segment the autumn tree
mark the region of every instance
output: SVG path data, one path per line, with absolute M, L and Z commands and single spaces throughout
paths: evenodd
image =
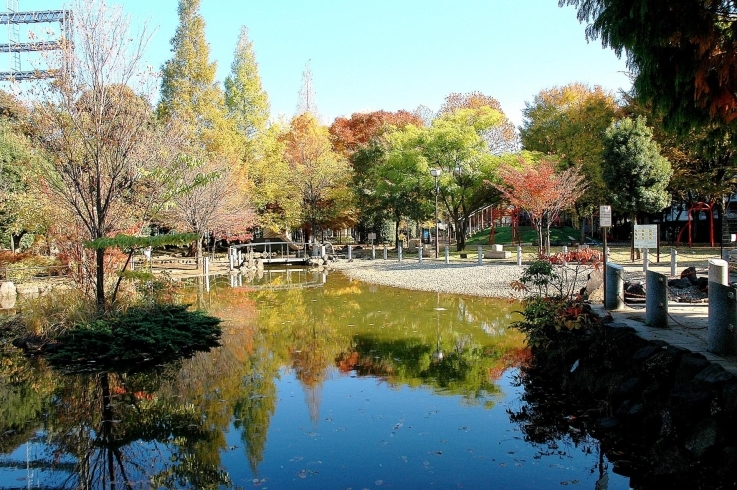
M 173 57 L 164 63 L 162 71 L 160 100 L 156 111 L 162 120 L 168 121 L 174 118 L 182 124 L 189 124 L 192 144 L 205 149 L 211 154 L 215 154 L 225 158 L 235 165 L 240 159 L 238 139 L 233 123 L 227 116 L 224 95 L 215 79 L 216 63 L 208 61 L 210 50 L 204 34 L 205 22 L 199 12 L 200 0 L 179 0 L 178 8 L 179 24 L 171 41 Z
M 512 205 L 526 211 L 538 234 L 538 253 L 550 254 L 550 224 L 557 220 L 561 213 L 572 207 L 575 202 L 585 190 L 584 177 L 575 166 L 564 170 L 559 170 L 555 161 L 548 159 L 543 159 L 538 163 L 528 162 L 520 158 L 518 165 L 501 164 L 498 170 L 498 177 L 502 184 L 494 184 L 501 193 L 503 199 Z
M 669 161 L 660 154 L 660 148 L 652 138 L 652 131 L 647 126 L 644 117 L 634 119 L 624 118 L 612 124 L 605 134 L 603 156 L 603 176 L 613 208 L 630 217 L 632 225 L 636 224 L 636 217 L 638 212 L 658 212 L 670 203 L 671 198 L 667 190 L 672 171 Z M 631 241 L 631 260 L 634 260 L 634 245 Z
M 628 66 L 634 75 L 633 87 L 638 97 L 651 102 L 655 111 L 663 113 L 666 126 L 686 129 L 713 119 L 729 124 L 737 117 L 737 17 L 737 6 L 733 1 L 717 0 L 708 1 L 682 0 L 655 2 L 644 0 L 559 0 L 559 6 L 570 5 L 576 7 L 579 21 L 588 23 L 586 30 L 587 39 L 601 38 L 603 46 L 612 48 L 619 57 L 626 51 Z
M 268 96 L 262 87 L 252 42 L 248 36 L 248 30 L 246 26 L 242 26 L 235 51 L 230 75 L 225 79 L 225 102 L 229 116 L 234 122 L 239 133 L 250 139 L 254 137 L 265 129 L 269 116 L 269 105 Z
M 59 206 L 67 210 L 85 230 L 87 240 L 97 239 L 125 226 L 130 215 L 127 204 L 133 184 L 140 178 L 142 168 L 151 167 L 150 136 L 155 123 L 151 107 L 145 98 L 134 93 L 130 86 L 141 78 L 140 62 L 149 36 L 145 28 L 138 32 L 131 32 L 129 20 L 119 7 L 108 7 L 104 0 L 79 0 L 75 9 L 76 42 L 74 48 L 66 43 L 62 57 L 74 69 L 60 72 L 59 78 L 40 87 L 43 99 L 34 106 L 33 118 L 51 160 L 44 168 L 44 179 Z M 105 248 L 95 249 L 95 297 L 99 310 L 105 309 Z
M 347 211 L 347 204 L 339 198 L 346 196 L 341 191 L 350 180 L 350 170 L 346 159 L 332 150 L 327 128 L 321 125 L 311 113 L 307 112 L 292 119 L 289 129 L 281 138 L 284 146 L 284 157 L 290 167 L 290 184 L 296 190 L 301 202 L 302 222 L 309 227 L 314 237 L 328 221 L 335 221 L 336 217 Z
M 581 83 L 572 83 L 565 86 L 541 90 L 534 98 L 532 102 L 526 102 L 523 112 L 523 121 L 520 131 L 522 145 L 526 150 L 539 152 L 545 155 L 555 155 L 562 168 L 577 166 L 586 178 L 587 190 L 576 202 L 576 210 L 579 217 L 592 213 L 604 200 L 604 186 L 601 176 L 602 141 L 606 130 L 614 119 L 618 108 L 614 95 L 598 86 L 590 87 Z M 584 227 L 580 226 L 580 234 L 583 242 Z
M 181 169 L 177 174 L 181 180 L 179 186 L 185 189 L 171 197 L 172 206 L 164 213 L 167 223 L 179 230 L 198 234 L 200 239 L 195 242 L 195 254 L 198 263 L 202 256 L 202 243 L 208 235 L 212 240 L 219 239 L 239 238 L 245 240 L 249 235 L 248 231 L 254 221 L 253 212 L 237 180 L 239 176 L 225 160 L 206 159 L 195 156 L 181 156 L 178 161 Z

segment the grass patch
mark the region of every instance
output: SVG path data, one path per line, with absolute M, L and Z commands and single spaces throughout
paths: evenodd
M 578 239 L 580 234 L 579 230 L 571 227 L 567 226 L 563 227 L 550 228 L 551 240 L 551 244 L 558 243 L 562 245 L 567 244 L 571 241 L 568 236 Z M 507 244 L 512 243 L 512 227 L 496 227 L 495 232 L 495 242 L 498 244 Z M 467 245 L 489 245 L 490 228 L 474 234 L 471 238 L 466 241 Z M 530 243 L 537 242 L 538 238 L 536 230 L 528 226 L 520 227 L 521 242 L 526 243 Z

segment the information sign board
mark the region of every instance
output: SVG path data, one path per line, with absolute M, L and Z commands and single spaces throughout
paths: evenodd
M 657 225 L 634 225 L 634 247 L 644 249 L 657 248 L 658 239 L 657 234 Z
M 611 206 L 607 205 L 600 205 L 599 221 L 600 227 L 611 227 Z

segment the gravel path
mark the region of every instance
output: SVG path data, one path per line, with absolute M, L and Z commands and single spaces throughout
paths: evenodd
M 402 262 L 375 260 L 355 260 L 351 262 L 339 260 L 330 264 L 330 268 L 341 271 L 350 277 L 368 283 L 384 285 L 408 289 L 479 296 L 506 298 L 521 298 L 525 296 L 525 292 L 513 290 L 510 286 L 512 282 L 518 280 L 524 267 L 508 264 L 449 264 L 426 261 L 422 263 L 415 261 Z

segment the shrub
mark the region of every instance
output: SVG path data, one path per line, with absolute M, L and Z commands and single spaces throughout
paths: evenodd
M 544 348 L 551 344 L 557 335 L 577 330 L 589 330 L 599 325 L 598 317 L 576 292 L 576 287 L 583 269 L 580 263 L 574 266 L 556 264 L 547 257 L 541 257 L 531 263 L 524 271 L 518 282 L 514 284 L 515 287 L 533 291 L 532 297 L 528 299 L 522 312 L 523 319 L 510 325 L 526 335 L 528 345 L 534 348 L 539 347 Z
M 154 305 L 150 306 L 129 308 L 125 313 L 77 326 L 58 337 L 59 346 L 56 353 L 50 355 L 49 360 L 56 365 L 85 364 L 93 362 L 96 367 L 118 366 L 128 368 L 148 362 L 164 362 L 188 356 L 199 351 L 205 351 L 219 344 L 221 333 L 219 325 L 221 320 L 198 311 L 189 311 L 187 305 Z

